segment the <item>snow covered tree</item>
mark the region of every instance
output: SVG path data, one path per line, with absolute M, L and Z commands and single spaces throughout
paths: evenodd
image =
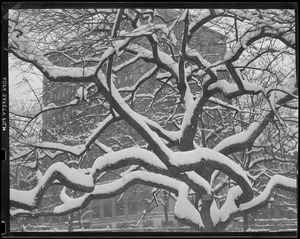
M 167 191 L 176 201 L 174 212 L 177 220 L 199 231 L 215 231 L 224 230 L 234 218 L 267 208 L 277 188 L 291 192 L 289 200 L 295 201 L 297 189 L 298 113 L 298 86 L 295 63 L 295 11 L 291 9 L 202 9 L 165 11 L 161 9 L 58 9 L 26 10 L 10 10 L 9 17 L 9 51 L 13 57 L 36 68 L 46 80 L 43 96 L 47 98 L 47 89 L 55 94 L 66 85 L 73 90 L 64 101 L 52 102 L 40 98 L 39 105 L 35 110 L 10 108 L 10 114 L 24 119 L 27 123 L 15 125 L 19 136 L 15 139 L 18 147 L 10 151 L 11 163 L 33 161 L 43 165 L 46 157 L 56 159 L 30 187 L 12 184 L 10 191 L 11 217 L 25 216 L 36 217 L 46 214 L 38 205 L 54 184 L 60 184 L 60 201 L 46 215 L 66 215 L 87 207 L 92 200 L 109 198 L 121 194 L 134 184 L 143 184 Z M 114 170 L 119 173 L 117 180 L 104 184 L 98 184 L 102 175 Z M 204 29 L 211 29 L 224 37 L 207 38 L 200 45 L 201 37 L 206 38 Z M 57 111 L 60 118 L 46 126 L 45 122 L 52 111 Z M 36 129 L 36 134 L 43 132 L 41 138 L 31 134 L 30 129 Z M 88 162 L 84 167 L 81 162 L 88 153 Z M 110 140 L 118 141 L 119 147 L 109 144 Z M 222 55 L 220 59 L 212 60 L 212 55 Z M 225 52 L 221 54 L 222 45 L 226 44 Z M 34 127 L 42 119 L 42 127 Z M 10 172 L 16 177 L 15 171 Z

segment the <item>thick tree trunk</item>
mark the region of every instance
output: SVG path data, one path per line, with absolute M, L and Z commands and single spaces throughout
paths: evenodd
M 213 201 L 213 199 L 212 195 L 208 194 L 204 194 L 206 195 L 202 195 L 202 205 L 201 216 L 204 226 L 204 231 L 209 232 L 211 232 L 215 230 L 214 227 L 211 217 L 210 211 L 211 205 Z

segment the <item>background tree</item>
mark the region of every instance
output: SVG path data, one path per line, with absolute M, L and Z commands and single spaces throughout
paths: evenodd
M 20 124 L 15 127 L 22 137 L 14 138 L 19 147 L 28 151 L 11 151 L 12 163 L 27 160 L 30 154 L 35 153 L 34 161 L 45 168 L 39 180 L 28 187 L 12 185 L 10 191 L 11 217 L 26 216 L 37 217 L 43 215 L 43 209 L 37 210 L 42 198 L 53 185 L 59 183 L 60 201 L 46 215 L 65 215 L 85 208 L 93 199 L 105 199 L 120 194 L 135 184 L 143 184 L 165 190 L 176 199 L 174 212 L 177 220 L 200 231 L 211 231 L 224 230 L 235 217 L 248 214 L 267 207 L 276 188 L 292 192 L 288 200 L 295 201 L 297 166 L 296 156 L 298 141 L 298 86 L 295 69 L 295 11 L 288 9 L 249 9 L 234 10 L 228 9 L 180 10 L 171 16 L 156 9 L 52 9 L 32 10 L 11 10 L 9 16 L 9 51 L 14 57 L 35 67 L 44 77 L 43 98 L 39 98 L 37 110 L 17 111 L 12 107 L 10 113 L 27 120 L 26 125 Z M 215 38 L 207 48 L 212 52 L 207 52 L 191 43 L 198 40 L 196 33 L 207 27 L 221 32 L 228 47 L 222 59 L 212 63 L 209 56 L 217 51 L 215 47 L 220 40 Z M 46 99 L 67 85 L 73 90 L 66 98 L 54 103 Z M 106 184 L 97 184 L 103 174 L 116 169 L 120 178 Z M 42 133 L 42 137 L 28 137 L 31 128 Z M 125 77 L 129 71 L 138 79 L 130 84 Z M 32 127 L 42 119 L 42 128 Z M 218 74 L 220 70 L 226 71 L 229 77 Z M 52 123 L 46 120 L 55 115 Z M 50 163 L 46 163 L 47 158 L 55 159 Z M 11 174 L 18 178 L 13 168 Z M 115 129 L 123 129 L 124 135 Z M 53 111 L 61 113 L 48 114 Z

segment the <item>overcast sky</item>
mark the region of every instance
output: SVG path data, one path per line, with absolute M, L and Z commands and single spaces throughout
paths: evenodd
M 36 97 L 30 88 L 34 89 L 38 97 L 40 97 L 42 92 L 42 77 L 36 68 L 31 67 L 30 64 L 26 63 L 22 66 L 17 63 L 14 58 L 10 56 L 9 59 L 9 96 L 10 104 L 16 101 L 22 101 L 27 102 L 28 100 L 32 101 L 36 101 Z M 27 81 L 23 79 L 27 79 Z

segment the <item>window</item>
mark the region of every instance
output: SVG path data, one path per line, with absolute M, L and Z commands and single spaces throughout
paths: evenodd
M 168 197 L 165 201 L 165 206 L 164 206 L 167 211 L 170 211 L 169 203 L 169 199 Z
M 150 202 L 148 202 L 148 199 L 145 199 L 144 202 L 144 207 L 146 211 L 149 211 L 150 209 Z
M 131 214 L 136 214 L 137 212 L 137 202 L 133 201 L 135 202 L 129 202 L 128 205 L 128 213 Z
M 170 199 L 166 192 L 164 190 L 164 195 L 163 199 L 165 203 L 164 209 L 167 209 L 165 210 L 170 211 Z
M 104 205 L 104 217 L 111 217 L 112 215 L 112 204 L 110 202 L 106 202 Z
M 68 215 L 65 215 L 60 217 L 61 218 L 61 222 L 65 222 L 68 221 Z
M 99 201 L 94 201 L 92 207 L 92 217 L 95 218 L 100 218 L 100 206 Z
M 57 216 L 53 216 L 52 218 L 52 222 L 56 224 L 60 223 L 59 222 L 59 217 Z
M 120 201 L 116 203 L 116 215 L 119 216 L 124 215 L 124 202 L 122 201 Z

